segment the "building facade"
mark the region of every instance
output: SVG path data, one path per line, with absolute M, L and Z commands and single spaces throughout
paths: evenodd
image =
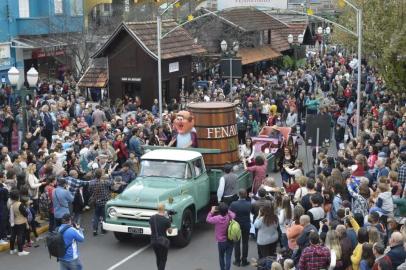
M 65 54 L 66 42 L 72 33 L 82 32 L 83 26 L 83 0 L 0 0 L 0 27 L 0 78 L 2 83 L 8 83 L 7 72 L 13 65 L 19 69 L 21 74 L 33 66 L 40 71 L 40 75 L 44 76 L 44 73 L 57 77 L 59 73 L 63 71 L 62 60 Z M 20 85 L 24 82 L 23 75 L 21 79 Z
M 87 89 L 108 87 L 108 96 L 113 102 L 117 99 L 122 99 L 126 96 L 130 98 L 140 98 L 143 108 L 150 109 L 153 104 L 153 100 L 158 97 L 158 82 L 157 43 L 157 31 L 156 22 L 152 21 L 145 22 L 130 22 L 122 23 L 114 32 L 107 41 L 95 54 L 92 58 L 106 58 L 107 78 L 104 71 L 98 72 L 90 67 L 79 82 L 79 86 Z M 168 103 L 174 98 L 179 100 L 181 91 L 190 91 L 192 82 L 192 56 L 206 53 L 205 49 L 196 43 L 187 31 L 172 20 L 163 20 L 162 25 L 162 33 L 176 29 L 162 40 L 161 48 L 162 70 L 162 87 L 163 101 Z

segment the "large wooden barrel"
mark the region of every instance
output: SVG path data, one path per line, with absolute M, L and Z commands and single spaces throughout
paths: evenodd
M 236 122 L 236 112 L 234 104 L 226 102 L 210 102 L 206 103 L 192 103 L 188 104 L 188 110 L 193 114 L 195 126 L 197 133 L 198 143 L 198 147 L 201 148 L 220 149 L 221 153 L 215 154 L 203 154 L 205 162 L 207 168 L 222 168 L 227 162 L 235 163 L 239 162 L 238 140 L 238 134 Z

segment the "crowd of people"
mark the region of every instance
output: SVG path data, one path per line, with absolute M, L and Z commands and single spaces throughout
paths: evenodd
M 405 94 L 393 93 L 385 86 L 377 71 L 362 62 L 360 120 L 356 113 L 357 59 L 333 51 L 321 57 L 317 54 L 309 54 L 306 68 L 282 74 L 277 68 L 271 68 L 258 76 L 249 75 L 234 83 L 229 93 L 216 95 L 215 99 L 237 101 L 241 104 L 237 118 L 238 134 L 241 145 L 241 156 L 248 170 L 254 174 L 252 192 L 248 195 L 245 190 L 230 189 L 219 196 L 219 206 L 211 211 L 206 221 L 216 226 L 216 239 L 219 245 L 220 269 L 230 269 L 231 263 L 237 266 L 248 266 L 249 235 L 256 239 L 259 260 L 254 263 L 260 269 L 351 269 L 355 270 L 382 269 L 406 269 L 406 253 L 405 248 L 406 232 L 405 221 L 406 147 L 405 126 L 406 111 Z M 319 152 L 313 151 L 313 159 L 317 156 L 316 169 L 309 168 L 306 172 L 296 150 L 288 144 L 281 143 L 282 153 L 276 167 L 280 171 L 283 187 L 278 187 L 275 180 L 267 174 L 267 166 L 263 154 L 256 152 L 252 137 L 257 136 L 261 127 L 265 125 L 271 126 L 275 133 L 271 133 L 269 137 L 283 138 L 278 132 L 281 126 L 290 127 L 292 133 L 301 133 L 305 130 L 306 118 L 309 114 L 326 114 L 331 124 L 324 128 L 332 130 L 334 145 L 322 147 Z M 233 243 L 224 238 L 224 231 L 232 217 L 239 222 L 241 229 L 241 240 Z M 230 177 L 226 167 L 226 186 L 232 187 L 235 177 Z M 360 130 L 357 130 L 357 121 L 360 121 Z M 234 261 L 231 255 L 234 248 Z
M 69 221 L 80 226 L 82 211 L 93 211 L 92 227 L 94 236 L 105 233 L 99 225 L 104 216 L 104 206 L 114 193 L 119 193 L 136 177 L 144 145 L 170 145 L 176 135 L 173 124 L 177 111 L 185 109 L 188 102 L 228 101 L 237 104 L 237 126 L 241 157 L 247 169 L 254 174 L 253 188 L 249 194 L 233 189 L 223 188 L 219 198 L 218 212 L 223 218 L 208 218 L 208 222 L 223 224 L 216 232 L 216 238 L 219 243 L 221 269 L 230 269 L 231 261 L 230 249 L 235 248 L 235 265 L 243 266 L 248 264 L 248 241 L 250 233 L 256 239 L 258 250 L 258 267 L 272 257 L 272 269 L 282 269 L 276 258 L 278 253 L 291 258 L 284 261 L 284 269 L 388 269 L 406 269 L 404 244 L 406 232 L 403 228 L 403 218 L 406 213 L 406 199 L 403 195 L 406 179 L 406 112 L 405 95 L 393 93 L 386 87 L 378 71 L 362 63 L 361 119 L 356 118 L 356 59 L 333 50 L 321 57 L 318 53 L 308 54 L 306 67 L 293 71 L 283 71 L 273 65 L 254 74 L 249 73 L 231 83 L 217 77 L 197 80 L 191 93 L 181 91 L 180 98 L 164 104 L 163 123 L 159 124 L 158 101 L 150 108 L 143 108 L 142 100 L 126 96 L 111 104 L 104 99 L 99 106 L 89 103 L 73 82 L 55 84 L 40 82 L 37 93 L 27 99 L 27 110 L 22 110 L 21 101 L 6 84 L 0 90 L 0 104 L 3 109 L 0 113 L 0 244 L 10 243 L 10 254 L 28 255 L 30 246 L 36 243 L 38 236 L 36 232 L 40 220 L 49 220 L 50 232 Z M 330 127 L 333 131 L 336 151 L 321 149 L 318 154 L 318 169 L 304 172 L 303 162 L 289 145 L 284 145 L 276 169 L 280 171 L 284 187 L 278 187 L 273 179 L 266 174 L 267 164 L 261 153 L 256 153 L 251 138 L 257 136 L 263 126 L 272 126 L 275 131 L 271 136 L 283 140 L 277 129 L 284 126 L 303 134 L 306 116 L 310 114 L 326 114 L 331 121 Z M 242 253 L 239 244 L 231 245 L 220 233 L 228 219 L 233 215 L 242 227 Z M 77 252 L 64 261 L 79 263 Z M 226 185 L 234 177 L 227 177 Z M 360 120 L 360 130 L 356 129 Z

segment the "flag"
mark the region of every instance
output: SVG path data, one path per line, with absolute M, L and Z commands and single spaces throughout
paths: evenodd
M 346 4 L 344 0 L 338 0 L 338 5 L 340 8 L 344 8 Z

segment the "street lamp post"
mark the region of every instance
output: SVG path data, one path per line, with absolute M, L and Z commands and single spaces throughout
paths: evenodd
M 160 123 L 162 126 L 163 120 L 162 114 L 163 112 L 163 106 L 162 81 L 162 68 L 161 47 L 161 40 L 165 37 L 163 36 L 162 35 L 162 16 L 175 5 L 181 1 L 182 0 L 176 0 L 170 4 L 161 12 L 158 11 L 157 18 L 157 51 L 158 73 L 158 88 L 159 110 L 159 117 Z
M 220 44 L 221 50 L 224 56 L 227 57 L 228 57 L 229 63 L 229 68 L 230 88 L 232 87 L 233 79 L 233 57 L 237 55 L 239 48 L 239 42 L 234 40 L 232 48 L 228 50 L 228 45 L 226 41 L 224 39 Z
M 321 52 L 321 56 L 323 53 L 327 38 L 328 38 L 331 32 L 331 28 L 328 26 L 325 28 L 323 29 L 320 25 L 317 30 L 318 34 L 322 36 Z
M 288 41 L 289 45 L 293 48 L 294 52 L 294 58 L 296 62 L 297 57 L 297 53 L 296 46 L 301 46 L 304 40 L 304 36 L 303 34 L 299 34 L 297 37 L 297 44 L 298 45 L 294 44 L 294 36 L 291 34 L 289 34 L 288 37 Z
M 27 95 L 28 95 L 34 92 L 30 89 L 22 89 L 24 88 L 17 89 L 18 87 L 18 82 L 20 77 L 20 73 L 18 69 L 14 67 L 12 67 L 8 72 L 8 76 L 10 84 L 16 88 L 16 91 L 20 97 L 22 103 L 23 123 L 23 137 L 28 129 L 27 124 L 27 116 L 26 99 Z M 31 67 L 27 73 L 27 81 L 30 88 L 32 88 L 36 87 L 38 80 L 38 74 L 37 70 L 33 67 Z

